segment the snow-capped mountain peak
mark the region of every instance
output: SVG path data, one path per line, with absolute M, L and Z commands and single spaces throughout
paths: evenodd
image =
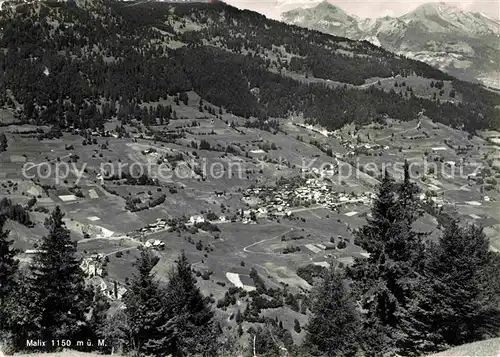
M 340 8 L 326 1 L 323 1 L 314 7 L 296 9 L 283 13 L 282 16 L 284 22 L 295 24 L 303 26 L 305 23 L 310 25 L 308 27 L 322 31 L 325 29 L 329 29 L 340 36 L 349 37 L 356 37 L 360 35 L 360 32 L 358 26 L 358 18 L 347 13 Z
M 493 72 L 496 77 L 500 66 L 500 40 L 500 21 L 479 13 L 469 12 L 458 6 L 443 2 L 427 3 L 400 17 L 393 17 L 387 16 L 374 19 L 361 19 L 351 15 L 327 1 L 323 1 L 316 6 L 306 9 L 295 9 L 282 14 L 283 21 L 332 34 L 357 40 L 366 40 L 393 52 L 402 54 L 428 63 L 465 79 L 486 78 Z
M 468 12 L 454 5 L 441 2 L 437 3 L 431 3 L 423 4 L 407 14 L 399 18 L 411 26 L 417 26 L 426 31 L 437 32 L 444 32 L 449 33 L 457 31 L 466 32 L 470 35 L 498 34 L 500 33 L 500 22 L 480 15 L 476 13 Z
M 437 15 L 443 16 L 447 16 L 463 12 L 463 10 L 453 4 L 448 4 L 444 2 L 428 3 L 421 5 L 411 12 L 409 13 L 412 14 Z

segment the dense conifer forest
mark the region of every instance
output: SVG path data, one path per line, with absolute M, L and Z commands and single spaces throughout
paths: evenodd
M 35 2 L 10 7 L 5 5 L 0 17 L 1 36 L 0 69 L 3 79 L 0 83 L 0 104 L 17 109 L 22 121 L 57 125 L 61 127 L 96 128 L 117 114 L 122 118 L 143 118 L 133 108 L 139 103 L 156 101 L 163 97 L 193 90 L 206 100 L 239 116 L 263 119 L 286 117 L 292 113 L 300 113 L 330 129 L 338 128 L 348 122 L 367 123 L 386 115 L 407 120 L 414 119 L 423 108 L 431 119 L 470 131 L 484 128 L 499 127 L 499 96 L 474 84 L 459 81 L 423 63 L 398 56 L 365 42 L 358 42 L 335 37 L 269 20 L 259 14 L 238 10 L 222 3 L 187 5 L 162 3 L 126 4 L 106 0 L 80 3 L 70 1 L 61 3 Z M 372 87 L 364 91 L 347 86 L 329 87 L 322 83 L 305 83 L 284 75 L 284 71 L 355 85 L 363 84 L 368 78 L 413 74 L 438 81 L 449 80 L 463 100 L 458 104 L 442 100 L 423 99 L 412 94 L 406 96 Z M 277 48 L 286 50 L 287 56 L 275 56 Z M 161 117 L 165 120 L 171 119 L 171 112 L 162 111 Z

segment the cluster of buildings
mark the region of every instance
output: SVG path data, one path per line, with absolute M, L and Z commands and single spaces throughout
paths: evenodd
M 359 195 L 335 192 L 332 187 L 327 181 L 320 179 L 307 179 L 303 185 L 296 186 L 286 185 L 275 187 L 265 187 L 248 189 L 244 194 L 243 201 L 250 202 L 257 208 L 248 211 L 249 216 L 252 210 L 257 218 L 266 217 L 269 215 L 291 215 L 290 209 L 295 207 L 305 207 L 312 204 L 323 205 L 327 208 L 333 209 L 341 205 L 348 203 L 354 203 L 366 205 L 371 205 L 374 197 L 374 193 L 364 193 Z
M 438 208 L 442 208 L 445 203 L 444 199 L 442 197 L 430 196 L 429 196 L 425 193 L 421 193 L 419 197 L 420 200 L 422 201 L 429 200 L 433 202 L 436 206 Z
M 224 215 L 218 216 L 216 220 L 210 220 L 206 218 L 202 215 L 194 215 L 189 217 L 189 222 L 186 224 L 191 225 L 193 225 L 199 223 L 203 223 L 207 221 L 209 222 L 216 223 L 223 223 L 228 222 L 229 219 L 225 216 Z
M 141 228 L 139 232 L 143 234 L 150 233 L 152 233 L 166 230 L 170 228 L 167 223 L 167 220 L 162 218 L 158 218 L 154 223 L 149 224 L 145 227 Z
M 375 143 L 355 143 L 343 140 L 341 143 L 345 148 L 351 150 L 349 151 L 348 151 L 346 155 L 350 157 L 357 156 L 358 151 L 359 152 L 373 152 L 377 151 L 380 152 L 380 150 L 388 150 L 391 148 L 387 145 L 383 146 Z
M 81 262 L 80 267 L 87 276 L 91 277 L 98 276 L 102 276 L 103 270 L 102 266 L 102 262 L 104 255 L 101 253 L 95 253 L 97 254 L 93 254 L 89 257 L 84 258 Z
M 314 132 L 322 135 L 326 137 L 329 137 L 333 135 L 333 132 L 331 132 L 326 129 L 317 127 L 310 124 L 294 123 L 294 125 L 299 127 L 307 129 Z
M 159 240 L 149 239 L 151 240 L 147 240 L 144 245 L 146 248 L 150 248 L 160 250 L 164 249 L 165 245 L 165 243 Z
M 197 223 L 204 223 L 206 220 L 204 216 L 200 215 L 192 215 L 194 216 L 190 216 L 189 221 L 190 224 L 193 225 Z

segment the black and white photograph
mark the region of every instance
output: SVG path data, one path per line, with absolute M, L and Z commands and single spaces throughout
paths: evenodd
M 500 357 L 500 0 L 30 0 L 0 0 L 0 357 Z

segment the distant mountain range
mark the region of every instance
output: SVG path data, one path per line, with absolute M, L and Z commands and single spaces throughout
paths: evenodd
M 460 78 L 472 81 L 480 81 L 492 87 L 500 88 L 500 21 L 479 13 L 468 12 L 446 3 L 431 3 L 425 4 L 400 17 L 387 16 L 374 19 L 362 19 L 347 13 L 338 7 L 325 1 L 312 8 L 299 8 L 283 13 L 281 18 L 284 22 L 356 40 L 365 40 L 396 53 L 425 62 Z

